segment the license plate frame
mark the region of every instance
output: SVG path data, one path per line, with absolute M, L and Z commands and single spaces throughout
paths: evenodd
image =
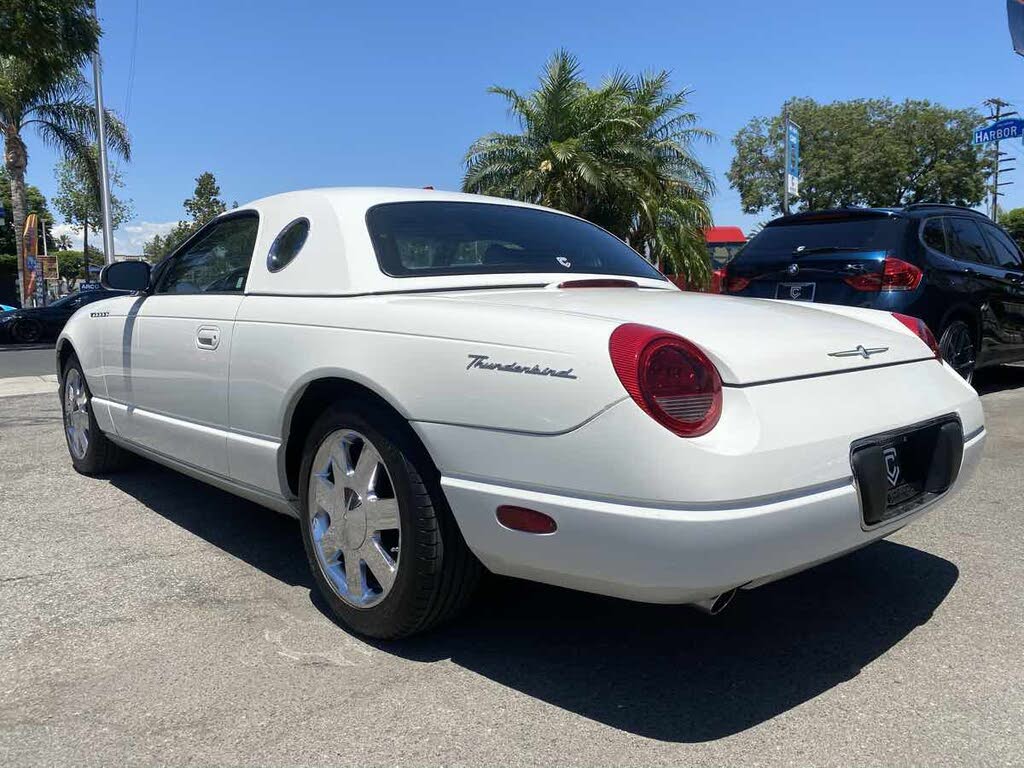
M 963 446 L 963 432 L 961 422 L 954 413 L 858 440 L 851 445 L 850 458 L 852 471 L 860 502 L 863 528 L 870 529 L 909 514 L 946 492 L 956 480 L 962 460 Z
M 815 301 L 816 286 L 816 282 L 780 282 L 776 284 L 775 298 L 785 300 L 811 302 Z

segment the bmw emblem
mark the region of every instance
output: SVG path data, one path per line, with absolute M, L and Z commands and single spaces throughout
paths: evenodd
M 793 276 L 797 275 L 800 269 L 798 265 L 794 263 L 789 265 L 786 270 L 789 275 Z

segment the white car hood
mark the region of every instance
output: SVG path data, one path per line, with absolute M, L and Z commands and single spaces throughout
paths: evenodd
M 887 312 L 838 306 L 734 297 L 667 290 L 650 290 L 630 288 L 580 288 L 568 289 L 535 289 L 456 293 L 437 295 L 446 300 L 590 317 L 622 323 L 639 323 L 671 331 L 699 345 L 713 360 L 727 384 L 749 384 L 803 376 L 834 373 L 875 366 L 933 358 L 927 345 Z

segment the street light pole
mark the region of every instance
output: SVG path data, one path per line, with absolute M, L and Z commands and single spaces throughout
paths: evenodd
M 103 218 L 103 243 L 105 264 L 113 263 L 114 252 L 109 177 L 105 123 L 105 115 L 101 76 L 101 63 L 98 44 L 92 55 L 92 61 L 97 122 L 97 130 L 100 170 L 102 220 Z M 92 3 L 94 18 L 98 20 L 96 9 L 96 0 Z

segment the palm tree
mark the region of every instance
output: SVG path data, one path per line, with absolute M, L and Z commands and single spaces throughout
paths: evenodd
M 27 128 L 34 128 L 43 141 L 69 157 L 80 158 L 94 177 L 99 175 L 91 149 L 96 137 L 96 112 L 90 101 L 86 81 L 76 69 L 72 68 L 63 76 L 54 81 L 41 78 L 21 61 L 12 57 L 0 57 L 0 134 L 3 138 L 5 165 L 10 179 L 14 227 L 19 254 L 22 248 L 23 229 L 26 216 L 25 176 L 28 161 L 28 151 L 22 135 Z M 106 131 L 110 149 L 125 159 L 130 158 L 130 142 L 124 123 L 109 109 L 106 113 Z
M 632 77 L 619 72 L 594 89 L 583 80 L 578 60 L 566 51 L 559 51 L 547 62 L 537 90 L 526 96 L 508 88 L 492 87 L 490 92 L 503 96 L 520 125 L 520 133 L 491 133 L 473 142 L 466 155 L 465 190 L 537 203 L 578 215 L 606 228 L 668 271 L 682 274 L 695 284 L 708 280 L 708 267 L 703 230 L 712 223 L 707 201 L 714 188 L 711 172 L 696 159 L 691 148 L 695 141 L 712 139 L 712 133 L 697 126 L 697 116 L 685 109 L 690 91 L 671 91 L 668 72 Z

